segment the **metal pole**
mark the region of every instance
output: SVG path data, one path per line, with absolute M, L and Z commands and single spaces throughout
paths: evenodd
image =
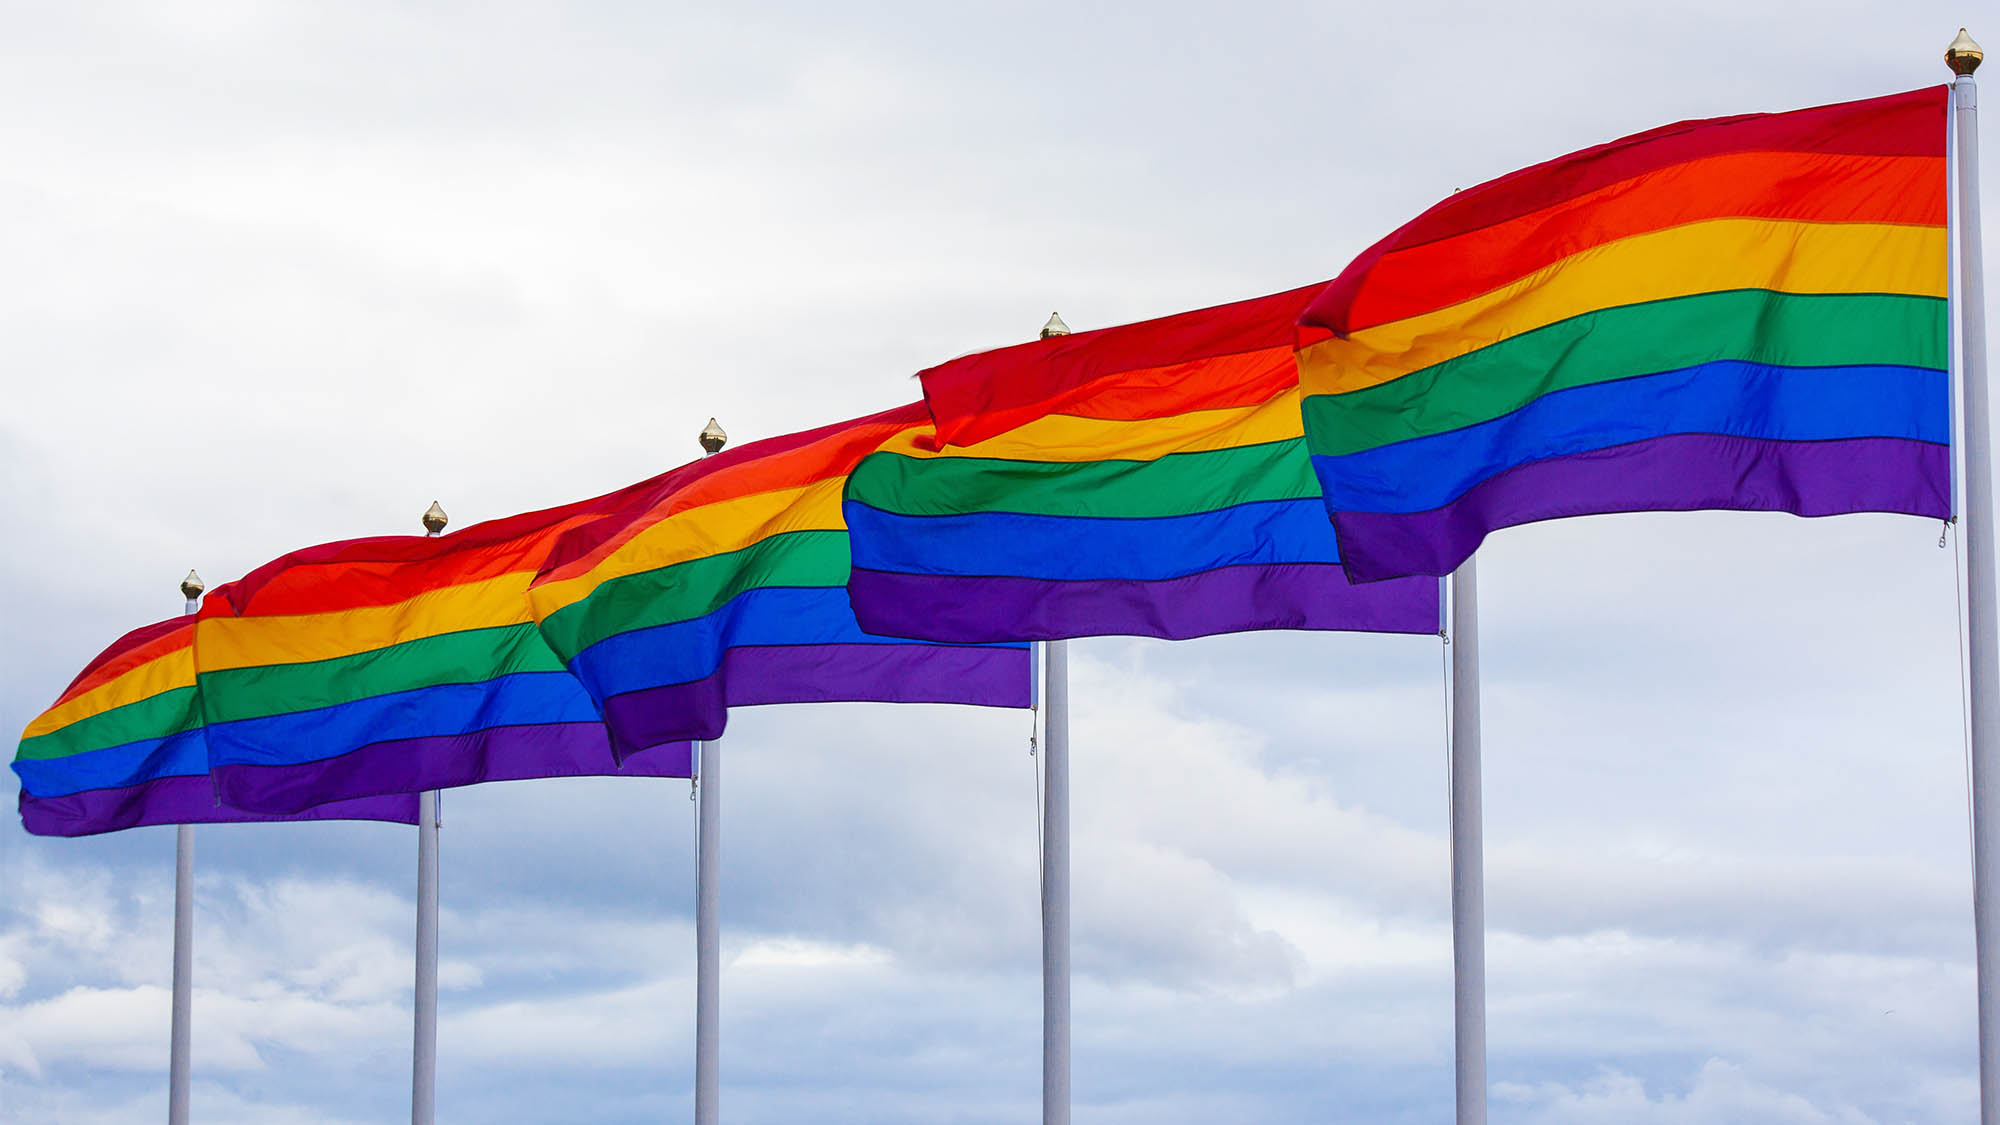
M 188 1125 L 190 1110 L 191 1048 L 191 1004 L 194 868 L 194 841 L 192 825 L 177 825 L 173 947 L 171 991 L 169 1125 Z M 206 586 L 192 569 L 180 585 L 185 599 L 184 614 L 193 615 L 198 611 L 200 595 Z
M 2000 1125 L 2000 909 L 2000 793 L 2000 764 L 1994 757 L 2000 746 L 2000 665 L 2000 574 L 1996 574 L 1994 489 L 1988 389 L 1979 198 L 1976 87 L 1972 75 L 1983 56 L 1964 30 L 1946 52 L 1946 61 L 1957 76 L 1952 95 L 1957 163 L 1958 304 L 1965 445 L 1965 540 L 1968 572 L 1971 792 L 1974 845 L 1974 895 L 1981 1125 Z
M 698 796 L 696 918 L 697 972 L 696 985 L 695 1120 L 698 1125 L 719 1125 L 720 904 L 719 881 L 720 837 L 720 740 L 695 743 Z M 728 437 L 713 417 L 698 436 L 705 458 L 721 450 Z
M 1483 829 L 1480 733 L 1476 558 L 1468 558 L 1451 577 L 1451 672 L 1450 797 L 1455 1018 L 1456 1121 L 1461 1125 L 1483 1125 L 1486 1121 L 1486 1044 L 1483 873 Z
M 716 1125 L 719 1120 L 719 1002 L 720 936 L 719 923 L 720 767 L 719 739 L 697 743 L 699 781 L 697 859 L 697 905 L 696 928 L 697 958 L 695 1119 L 698 1125 Z
M 1043 1114 L 1044 1125 L 1068 1125 L 1070 1118 L 1070 972 L 1069 753 L 1067 640 L 1045 642 L 1045 744 L 1043 755 L 1045 782 L 1042 871 L 1042 940 L 1044 991 Z
M 416 940 L 412 1107 L 412 1125 L 432 1125 L 435 1119 L 437 1019 L 438 901 L 438 792 L 431 791 L 420 794 L 418 834 L 418 900 Z
M 420 793 L 419 805 L 414 999 L 412 1125 L 433 1125 L 435 1118 L 437 1029 L 438 916 L 439 912 L 438 869 L 438 790 Z M 421 519 L 429 537 L 438 537 L 449 521 L 443 509 L 435 501 Z
M 193 919 L 194 842 L 192 825 L 176 825 L 176 873 L 175 884 L 170 1061 L 169 1125 L 187 1125 L 190 1109 L 191 1019 L 191 994 Z

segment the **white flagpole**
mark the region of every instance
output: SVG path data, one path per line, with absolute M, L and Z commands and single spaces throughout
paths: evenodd
M 698 1125 L 717 1125 L 719 1118 L 719 855 L 720 828 L 719 789 L 720 761 L 719 739 L 695 743 L 699 794 L 698 798 L 696 918 L 697 959 L 695 1120 Z
M 1968 573 L 1971 791 L 1974 845 L 1974 892 L 1981 1125 L 2000 1125 L 2000 825 L 1993 820 L 2000 812 L 2000 689 L 2000 574 L 1996 574 L 1993 473 L 1988 390 L 1978 172 L 1977 99 L 1973 74 L 1984 55 L 1963 29 L 1944 56 L 1955 77 L 1952 98 L 1957 170 L 1958 310 L 1965 447 L 1964 516 Z
M 189 1122 L 191 1062 L 191 1005 L 194 867 L 194 842 L 192 825 L 177 824 L 171 1003 L 169 1125 L 185 1125 Z M 199 609 L 199 599 L 206 586 L 192 568 L 180 585 L 185 600 L 184 614 L 193 616 Z
M 1483 832 L 1476 571 L 1476 558 L 1468 558 L 1451 576 L 1451 652 L 1450 801 L 1454 977 L 1456 1122 L 1460 1125 L 1483 1125 L 1486 1121 L 1486 1037 L 1483 879 Z
M 1044 784 L 1042 876 L 1043 1028 L 1043 1125 L 1069 1125 L 1071 1097 L 1069 701 L 1066 639 L 1044 642 L 1045 743 L 1042 761 Z M 1071 329 L 1054 313 L 1039 333 L 1041 340 L 1068 334 Z
M 720 905 L 719 882 L 720 838 L 720 741 L 710 740 L 694 744 L 698 795 L 696 918 L 697 972 L 696 984 L 695 1119 L 697 1125 L 719 1125 L 719 1045 Z M 705 458 L 723 449 L 728 437 L 713 416 L 698 436 Z
M 435 1118 L 437 1026 L 438 915 L 439 911 L 438 878 L 438 790 L 419 794 L 417 910 L 414 994 L 412 1125 L 433 1125 Z M 438 537 L 448 522 L 448 516 L 435 500 L 421 518 L 428 537 Z
M 1046 1125 L 1068 1125 L 1070 1118 L 1070 1067 L 1069 760 L 1067 640 L 1045 641 L 1045 743 L 1042 762 L 1045 778 L 1042 872 L 1043 967 L 1044 985 L 1043 1120 Z

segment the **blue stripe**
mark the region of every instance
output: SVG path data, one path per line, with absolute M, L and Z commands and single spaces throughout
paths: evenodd
M 1313 458 L 1330 510 L 1401 514 L 1428 511 L 1450 503 L 1483 480 L 1523 464 L 1678 434 L 1712 434 L 1765 440 L 1822 441 L 1864 437 L 1894 437 L 1946 444 L 1949 438 L 1949 378 L 1943 370 L 1895 366 L 1789 368 L 1733 360 L 1551 393 L 1498 420 L 1341 456 Z
M 844 506 L 856 569 L 951 576 L 1018 577 L 1057 580 L 1168 580 L 1226 567 L 1339 562 L 1337 544 L 1325 510 L 1317 498 L 1258 502 L 1184 516 L 1130 519 L 1036 515 L 991 512 L 939 517 L 904 517 L 849 500 Z
M 480 683 L 434 686 L 373 697 L 309 711 L 216 724 L 207 728 L 213 765 L 291 765 L 325 760 L 377 742 L 468 733 L 493 727 L 598 721 L 599 713 L 574 676 L 559 672 L 530 672 L 504 676 Z
M 745 592 L 704 617 L 636 630 L 609 637 L 584 650 L 570 665 L 596 698 L 605 699 L 635 690 L 697 681 L 717 672 L 729 648 L 842 644 L 923 645 L 918 642 L 866 633 L 856 623 L 845 587 L 812 587 L 804 588 L 760 588 Z M 1027 648 L 1025 643 L 990 646 L 1001 648 Z
M 208 771 L 207 749 L 200 728 L 161 738 L 153 738 L 53 759 L 17 759 L 13 764 L 25 792 L 37 797 L 58 797 L 86 791 L 129 786 L 166 777 L 205 775 Z

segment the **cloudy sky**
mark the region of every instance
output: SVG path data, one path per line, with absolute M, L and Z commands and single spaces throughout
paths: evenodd
M 912 372 L 957 354 L 1028 338 L 1054 308 L 1085 329 L 1312 283 L 1439 196 L 1530 162 L 1670 120 L 1854 99 L 1944 81 L 1941 48 L 1980 5 L 1932 3 L 1406 4 L 714 5 L 81 0 L 9 5 L 0 44 L 0 374 L 1 579 L 0 728 L 19 731 L 110 638 L 180 609 L 175 584 L 191 565 L 216 584 L 308 542 L 409 531 L 434 497 L 460 524 L 592 495 L 683 463 L 708 415 L 747 441 L 915 399 Z M 1502 532 L 1482 552 L 1493 1120 L 1524 1125 L 1963 1122 L 1974 1107 L 1972 935 L 1953 556 L 1919 520 L 1701 515 L 1599 518 Z M 1451 1036 L 1442 655 L 1437 639 L 1269 633 L 1178 644 L 1107 639 L 1074 646 L 1075 1090 L 1078 1122 L 1439 1121 L 1449 1113 Z M 1040 1034 L 1034 782 L 1024 713 L 853 705 L 743 710 L 732 719 L 725 850 L 724 1114 L 735 1122 L 1022 1122 L 1037 1106 Z M 440 1116 L 459 1121 L 676 1121 L 691 1113 L 693 809 L 685 782 L 570 780 L 451 792 L 444 803 Z M 203 1122 L 373 1122 L 407 1111 L 414 835 L 400 826 L 314 825 L 200 829 L 194 1111 Z M 173 833 L 150 828 L 82 841 L 0 837 L 0 1121 L 155 1121 L 165 1097 Z

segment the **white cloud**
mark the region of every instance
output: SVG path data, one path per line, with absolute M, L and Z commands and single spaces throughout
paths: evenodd
M 1701 1067 L 1684 1093 L 1649 1094 L 1645 1082 L 1614 1070 L 1574 1085 L 1547 1083 L 1532 1085 L 1502 1084 L 1495 1088 L 1496 1100 L 1512 1103 L 1527 1111 L 1519 1120 L 1537 1125 L 1583 1125 L 1601 1122 L 1622 1125 L 1730 1125 L 1752 1121 L 1783 1125 L 1868 1125 L 1876 1119 L 1854 1107 L 1843 1105 L 1822 1106 L 1798 1095 L 1757 1083 L 1735 1065 L 1713 1058 Z

